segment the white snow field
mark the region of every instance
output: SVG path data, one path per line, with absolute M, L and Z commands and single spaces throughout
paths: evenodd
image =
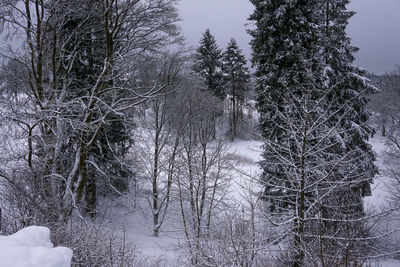
M 379 174 L 374 178 L 374 182 L 372 185 L 372 196 L 365 198 L 365 205 L 366 209 L 371 208 L 375 210 L 380 210 L 384 209 L 387 203 L 386 202 L 388 192 L 387 192 L 386 188 L 388 184 L 390 179 L 387 175 L 387 172 L 385 166 L 384 154 L 385 150 L 385 140 L 383 136 L 377 133 L 369 142 L 372 146 L 376 154 L 376 162 L 375 162 L 379 169 Z
M 387 199 L 388 195 L 387 188 L 390 182 L 390 178 L 387 174 L 387 168 L 385 160 L 385 150 L 386 148 L 385 139 L 382 135 L 377 133 L 369 142 L 376 154 L 376 164 L 379 169 L 379 174 L 375 177 L 374 182 L 372 186 L 372 196 L 366 197 L 364 201 L 364 205 L 367 210 L 371 209 L 378 212 L 384 210 L 388 208 Z M 400 267 L 400 260 L 390 259 L 392 258 L 383 259 L 371 260 L 370 264 L 375 267 Z M 393 233 L 398 235 L 400 233 Z
M 58 247 L 54 248 L 50 240 L 50 231 L 47 227 L 34 226 L 30 226 L 19 231 L 9 236 L 0 236 L 0 267 L 71 267 L 72 250 L 64 247 Z

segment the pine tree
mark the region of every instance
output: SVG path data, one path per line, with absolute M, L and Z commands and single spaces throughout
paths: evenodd
M 230 96 L 231 107 L 230 130 L 232 139 L 237 136 L 238 130 L 238 126 L 239 118 L 243 116 L 243 112 L 242 110 L 245 94 L 249 87 L 249 81 L 250 77 L 248 69 L 246 66 L 246 61 L 245 57 L 242 52 L 239 48 L 235 39 L 232 38 L 226 49 L 223 54 L 223 67 L 225 78 L 227 91 Z
M 349 39 L 343 34 L 348 16 L 344 9 L 338 10 L 339 5 L 334 8 L 338 19 L 327 23 L 319 1 L 298 0 L 294 1 L 271 1 L 251 0 L 256 9 L 249 19 L 255 21 L 256 29 L 249 31 L 252 36 L 253 62 L 257 67 L 256 74 L 258 78 L 257 95 L 257 105 L 260 116 L 260 126 L 264 140 L 264 159 L 261 165 L 264 171 L 262 178 L 265 186 L 264 197 L 268 202 L 270 213 L 279 226 L 290 221 L 287 229 L 291 234 L 287 245 L 293 250 L 293 256 L 289 263 L 295 266 L 302 266 L 315 257 L 324 265 L 329 257 L 332 265 L 337 258 L 346 258 L 347 263 L 349 253 L 356 253 L 358 242 L 349 241 L 345 246 L 336 240 L 353 240 L 365 234 L 360 223 L 353 231 L 347 231 L 356 225 L 351 223 L 363 216 L 362 207 L 362 195 L 368 194 L 368 186 L 376 171 L 370 146 L 366 142 L 371 131 L 366 125 L 368 114 L 365 108 L 366 98 L 371 89 L 367 80 L 361 77 L 351 66 L 354 49 L 349 46 Z M 337 25 L 337 31 L 328 39 L 327 25 Z M 318 228 L 320 234 L 314 234 Z
M 204 84 L 209 91 L 215 96 L 221 99 L 225 98 L 224 82 L 222 68 L 221 51 L 219 48 L 213 35 L 211 34 L 208 28 L 203 34 L 198 48 L 195 55 L 194 70 L 204 79 Z

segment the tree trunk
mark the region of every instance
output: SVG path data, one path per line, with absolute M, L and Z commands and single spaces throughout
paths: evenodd
M 235 92 L 233 89 L 232 102 L 233 109 L 232 112 L 232 142 L 235 137 L 236 137 L 237 133 L 237 111 L 236 96 Z
M 96 188 L 95 173 L 94 171 L 90 171 L 88 182 L 86 188 L 86 193 L 85 197 L 86 201 L 86 211 L 93 220 L 96 216 L 96 204 L 97 200 L 96 195 Z
M 297 203 L 298 211 L 298 218 L 296 219 L 297 223 L 295 233 L 295 242 L 296 254 L 295 258 L 294 267 L 299 267 L 303 266 L 303 263 L 305 255 L 302 242 L 304 232 L 305 206 L 305 185 L 306 175 L 305 168 L 306 168 L 305 164 L 305 160 L 307 144 L 307 122 L 306 120 L 304 130 L 304 134 L 301 155 L 301 173 L 299 202 Z
M 153 170 L 152 185 L 152 189 L 153 211 L 153 235 L 157 237 L 158 237 L 159 233 L 159 218 L 158 187 L 158 175 L 159 169 L 158 171 L 159 157 L 159 137 L 160 133 L 159 124 L 159 107 L 156 105 L 154 112 L 155 112 L 155 128 L 154 153 Z

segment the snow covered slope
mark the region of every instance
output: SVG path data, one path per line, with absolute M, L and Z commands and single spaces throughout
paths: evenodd
M 164 264 L 163 266 L 178 266 L 176 263 L 180 256 L 179 247 L 184 246 L 186 244 L 180 230 L 180 215 L 179 211 L 174 209 L 174 204 L 172 204 L 171 209 L 161 233 L 157 238 L 152 236 L 152 223 L 150 215 L 144 216 L 145 210 L 136 210 L 129 212 L 123 207 L 112 207 L 107 210 L 106 222 L 111 226 L 123 226 L 126 231 L 128 237 L 134 241 L 141 255 L 150 259 L 155 259 Z M 257 162 L 262 159 L 262 149 L 260 148 L 262 142 L 254 140 L 242 140 L 238 139 L 233 142 L 227 144 L 228 155 L 232 163 L 232 179 L 230 189 L 227 194 L 227 198 L 239 204 L 245 195 L 244 191 L 246 188 L 253 187 L 254 192 L 260 192 L 263 188 L 256 182 L 260 174 L 261 170 Z M 389 178 L 386 175 L 384 159 L 385 141 L 383 137 L 377 134 L 370 142 L 377 155 L 377 164 L 380 170 L 380 174 L 374 180 L 372 196 L 365 198 L 365 204 L 368 209 L 380 210 L 385 207 L 387 195 L 386 186 Z M 364 266 L 383 267 L 389 267 L 400 266 L 400 261 L 393 259 L 371 259 Z
M 0 236 L 0 267 L 67 267 L 71 266 L 72 250 L 64 247 L 58 247 L 54 248 L 50 240 L 50 231 L 47 227 L 31 226 L 21 230 L 14 234 L 9 236 Z

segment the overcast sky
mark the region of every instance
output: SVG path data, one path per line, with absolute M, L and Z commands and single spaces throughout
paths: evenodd
M 372 72 L 379 74 L 393 70 L 396 64 L 400 64 L 400 0 L 353 0 L 348 8 L 358 13 L 352 18 L 348 27 L 348 32 L 352 40 L 352 45 L 359 47 L 360 49 L 356 56 L 357 57 L 356 64 Z M 231 37 L 234 37 L 249 58 L 251 49 L 249 45 L 250 37 L 246 32 L 244 24 L 248 23 L 247 19 L 252 12 L 253 7 L 248 0 L 181 0 L 179 6 L 183 31 L 189 45 L 197 46 L 202 34 L 206 28 L 210 29 L 212 34 L 216 37 L 217 41 L 221 48 L 225 48 Z

